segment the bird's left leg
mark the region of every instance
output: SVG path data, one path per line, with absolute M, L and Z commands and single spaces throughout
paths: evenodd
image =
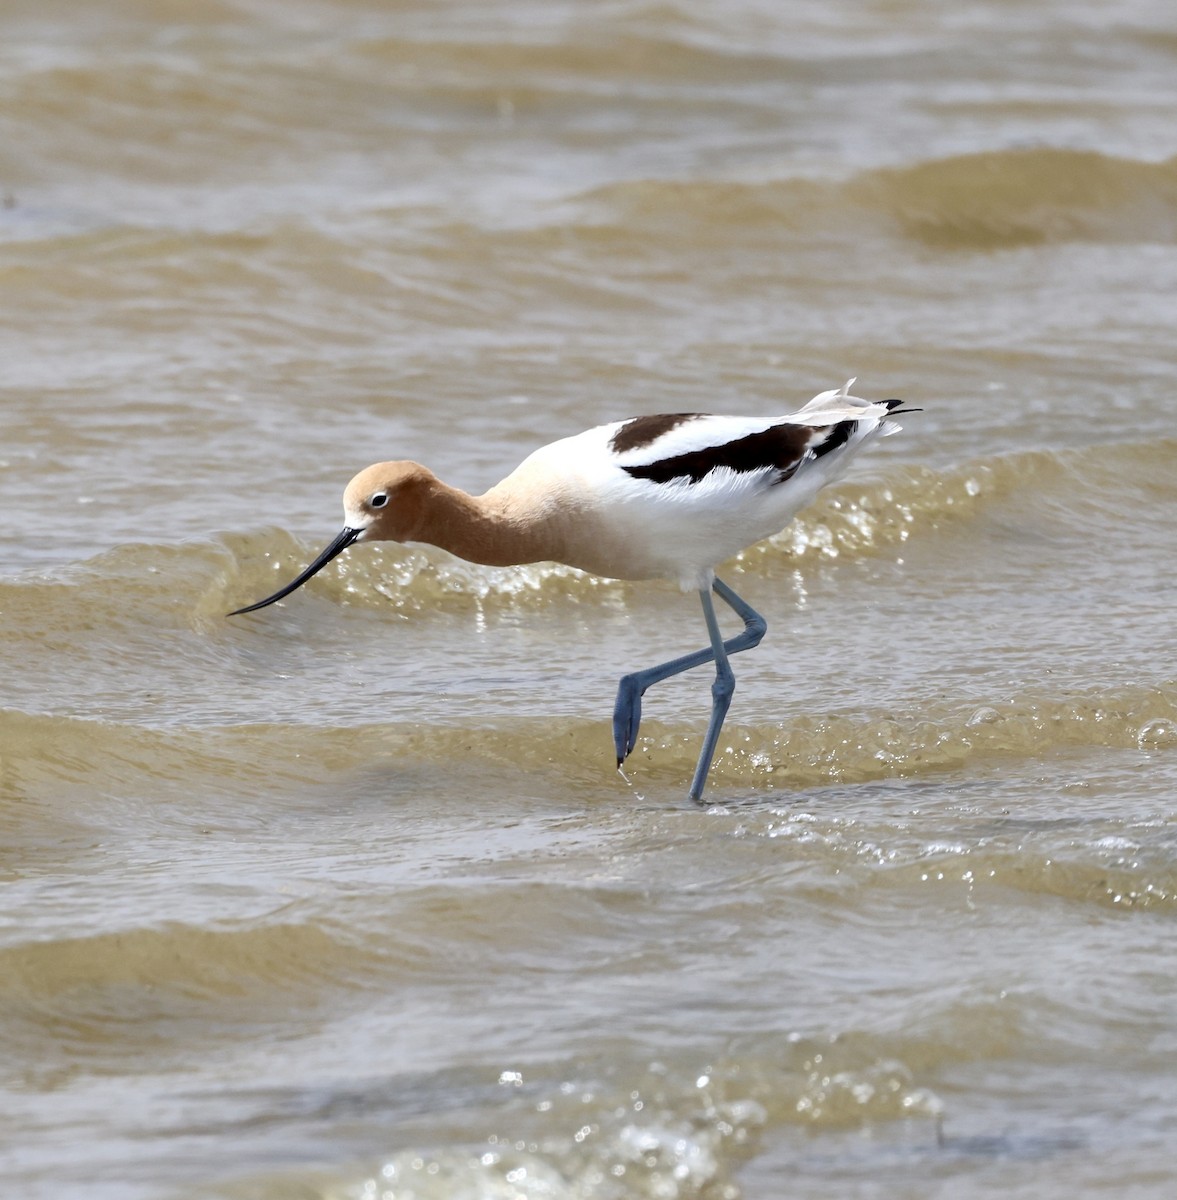
M 703 792 L 722 726 L 731 702 L 735 687 L 735 679 L 728 658 L 727 647 L 720 632 L 709 590 L 701 589 L 700 596 L 716 665 L 716 678 L 712 686 L 713 704 L 711 716 L 688 796 L 696 802 L 701 801 Z M 754 620 L 745 615 L 746 626 L 745 633 L 755 632 L 755 639 L 751 644 L 758 644 L 766 627 L 764 620 L 726 585 L 716 578 L 714 585 L 716 592 L 736 611 L 742 615 L 744 609 Z
M 635 748 L 641 716 L 641 698 L 647 688 L 670 677 L 714 660 L 716 656 L 714 644 L 710 647 L 623 677 L 619 685 L 613 721 L 614 736 L 619 767 Z M 726 656 L 757 646 L 766 632 L 765 619 L 717 577 L 713 582 L 714 591 L 744 622 L 745 630 L 726 642 L 719 642 Z M 708 592 L 701 590 L 706 611 L 711 602 Z

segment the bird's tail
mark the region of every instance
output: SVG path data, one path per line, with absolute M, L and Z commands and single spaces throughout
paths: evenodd
M 856 379 L 850 378 L 842 388 L 827 391 L 817 395 L 795 414 L 795 418 L 802 422 L 817 424 L 835 423 L 844 420 L 856 420 L 866 417 L 878 417 L 883 435 L 895 432 L 901 427 L 883 418 L 902 413 L 921 411 L 914 408 L 901 408 L 903 401 L 896 399 L 889 399 L 882 401 L 871 401 L 849 394 Z

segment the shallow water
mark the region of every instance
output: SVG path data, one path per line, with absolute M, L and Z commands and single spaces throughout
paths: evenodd
M 81 7 L 39 0 L 0 13 L 0 552 L 0 1191 L 22 1196 L 515 1198 L 1171 1195 L 1177 1150 L 1172 931 L 1177 905 L 1177 709 L 1172 591 L 1177 477 L 1171 382 L 1177 351 L 1177 23 L 1162 3 L 724 4 L 119 0 Z M 342 484 L 372 458 L 415 457 L 470 491 L 485 489 L 539 443 L 646 410 L 784 412 L 853 374 L 858 392 L 921 406 L 786 530 L 723 571 L 770 623 L 761 648 L 734 661 L 739 686 L 704 807 L 684 800 L 710 697 L 700 674 L 652 690 L 627 780 L 613 772 L 609 719 L 618 674 L 695 648 L 705 636 L 696 601 L 669 584 L 619 584 L 548 566 L 491 571 L 418 547 L 356 547 L 282 605 L 227 622 L 224 613 L 285 583 L 338 528 Z

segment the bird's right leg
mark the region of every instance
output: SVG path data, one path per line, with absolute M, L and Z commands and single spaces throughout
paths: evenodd
M 622 764 L 635 747 L 640 723 L 642 697 L 647 688 L 668 678 L 715 660 L 715 651 L 711 646 L 698 651 L 650 668 L 624 676 L 620 679 L 613 720 L 613 730 L 618 767 Z M 728 656 L 754 647 L 762 640 L 767 628 L 764 618 L 720 579 L 715 578 L 712 585 L 715 592 L 744 622 L 745 629 L 722 644 Z

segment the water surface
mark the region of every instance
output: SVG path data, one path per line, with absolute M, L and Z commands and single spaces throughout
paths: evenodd
M 0 15 L 0 1033 L 0 1190 L 27 1198 L 538 1198 L 1171 1195 L 1177 1147 L 1172 933 L 1177 900 L 1177 711 L 1171 565 L 1177 558 L 1172 382 L 1177 354 L 1177 23 L 1158 2 L 793 5 L 320 0 L 111 0 L 87 7 L 37 0 Z M 770 622 L 763 646 L 735 661 L 738 689 L 704 807 L 684 799 L 710 701 L 705 676 L 689 675 L 652 691 L 627 783 L 613 771 L 609 719 L 618 675 L 702 644 L 698 603 L 669 584 L 619 584 L 551 566 L 486 570 L 422 547 L 356 547 L 282 605 L 227 622 L 224 612 L 274 591 L 337 531 L 343 483 L 373 458 L 416 458 L 469 491 L 489 487 L 538 443 L 647 411 L 785 412 L 854 374 L 859 392 L 922 407 L 789 528 L 723 570 Z

